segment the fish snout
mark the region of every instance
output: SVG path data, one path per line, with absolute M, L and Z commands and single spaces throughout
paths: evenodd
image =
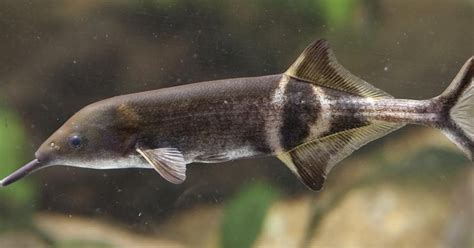
M 43 164 L 37 159 L 35 159 L 28 163 L 0 181 L 0 187 L 4 187 L 9 185 L 17 181 L 31 173 L 43 167 Z

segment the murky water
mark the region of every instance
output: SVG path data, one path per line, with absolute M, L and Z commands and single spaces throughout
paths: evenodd
M 110 1 L 92 0 L 88 1 L 1 1 L 0 6 L 0 177 L 4 176 L 33 158 L 35 150 L 48 136 L 81 107 L 98 100 L 117 95 L 207 80 L 272 74 L 284 72 L 306 45 L 319 38 L 328 39 L 339 61 L 353 73 L 399 98 L 422 99 L 434 97 L 444 90 L 465 61 L 474 54 L 474 2 L 469 0 L 443 1 L 349 1 L 309 0 L 294 2 L 261 0 L 248 3 L 237 1 Z M 413 247 L 422 246 L 471 247 L 474 243 L 471 235 L 474 230 L 474 171 L 471 163 L 438 131 L 420 127 L 407 127 L 369 145 L 340 164 L 330 175 L 323 191 L 317 193 L 307 190 L 281 162 L 272 157 L 215 164 L 193 164 L 188 166 L 187 179 L 181 186 L 168 183 L 152 170 L 136 169 L 103 171 L 62 167 L 44 169 L 7 188 L 0 188 L 0 247 L 228 247 Z

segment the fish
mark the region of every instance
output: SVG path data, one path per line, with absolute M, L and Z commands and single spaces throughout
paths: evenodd
M 321 39 L 310 44 L 284 73 L 272 75 L 209 81 L 118 96 L 96 102 L 85 107 L 71 117 L 41 145 L 35 154 L 35 159 L 0 181 L 0 186 L 4 187 L 37 170 L 55 165 L 100 169 L 144 168 L 156 170 L 162 178 L 174 184 L 181 184 L 186 180 L 186 165 L 193 163 L 218 163 L 239 159 L 272 156 L 279 158 L 310 190 L 321 190 L 328 174 L 335 165 L 363 146 L 409 124 L 416 124 L 438 129 L 460 148 L 469 160 L 473 161 L 474 147 L 474 122 L 471 110 L 474 106 L 474 56 L 468 59 L 447 89 L 437 97 L 425 100 L 398 99 L 352 74 L 338 62 L 327 40 Z

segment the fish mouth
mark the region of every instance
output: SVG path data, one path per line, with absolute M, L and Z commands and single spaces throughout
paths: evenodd
M 17 181 L 31 173 L 43 167 L 43 164 L 37 159 L 35 159 L 28 163 L 0 181 L 0 187 L 5 187 Z

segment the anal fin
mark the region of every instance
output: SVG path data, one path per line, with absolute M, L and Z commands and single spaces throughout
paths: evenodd
M 364 145 L 389 133 L 403 126 L 404 125 L 382 122 L 377 122 L 369 125 L 344 131 L 319 138 L 303 144 L 287 152 L 278 155 L 278 158 L 288 166 L 306 186 L 313 190 L 320 190 L 323 186 L 327 175 L 334 166 L 336 164 Z

